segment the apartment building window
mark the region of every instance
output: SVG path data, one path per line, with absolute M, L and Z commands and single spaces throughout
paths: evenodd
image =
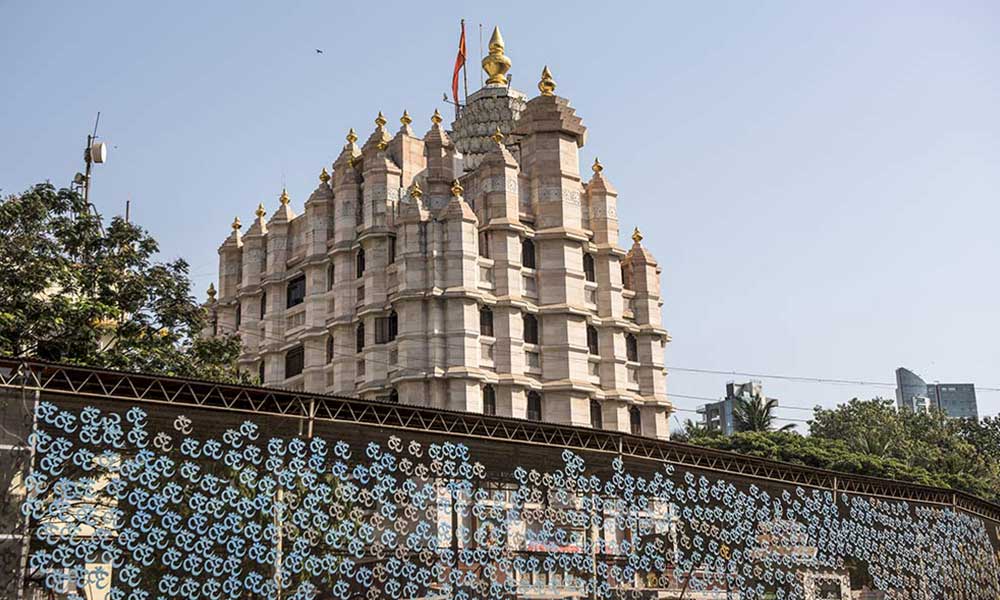
M 260 300 L 259 311 L 259 315 L 260 319 L 264 319 L 266 313 L 267 307 L 267 295 L 266 291 L 262 291 Z
M 389 237 L 388 242 L 388 263 L 391 264 L 396 261 L 396 237 Z
M 640 409 L 634 406 L 629 409 L 630 431 L 633 435 L 641 435 L 642 431 L 641 422 L 641 416 Z
M 480 330 L 480 334 L 484 336 L 494 337 L 494 331 L 493 312 L 489 306 L 481 306 L 479 310 Z
M 591 355 L 599 355 L 599 342 L 597 329 L 591 325 L 587 325 L 586 331 L 587 335 L 587 342 L 588 350 Z
M 603 429 L 603 417 L 601 405 L 599 401 L 592 399 L 590 402 L 590 420 L 592 428 L 597 429 Z
M 531 390 L 527 395 L 527 406 L 526 417 L 528 420 L 541 421 L 542 417 L 542 399 L 540 393 Z
M 332 262 L 327 268 L 327 291 L 331 290 L 334 284 L 335 280 L 335 267 Z
M 237 330 L 241 327 L 242 319 L 242 315 L 241 302 L 237 302 L 235 309 L 235 327 Z
M 306 290 L 306 280 L 304 275 L 299 275 L 287 283 L 286 292 L 286 308 L 291 308 L 304 302 Z
M 537 316 L 527 313 L 522 313 L 523 325 L 523 337 L 525 343 L 534 344 L 539 344 L 539 330 Z
M 490 231 L 481 231 L 478 236 L 479 252 L 479 256 L 486 258 L 490 258 Z
M 287 351 L 285 355 L 285 377 L 286 379 L 297 376 L 302 373 L 304 366 L 304 349 L 302 346 L 298 346 Z
M 522 240 L 522 254 L 521 258 L 523 267 L 535 269 L 536 267 L 536 255 L 535 246 L 532 240 L 526 238 Z
M 356 255 L 356 277 L 359 278 L 363 277 L 365 270 L 365 252 L 363 248 L 359 248 Z
M 392 311 L 387 317 L 378 317 L 375 322 L 376 328 L 375 334 L 376 338 L 375 342 L 379 344 L 386 343 L 395 340 L 398 330 L 398 317 L 395 311 Z
M 487 385 L 483 387 L 482 395 L 483 407 L 483 415 L 496 416 L 496 391 L 493 385 Z
M 638 362 L 638 356 L 637 341 L 634 335 L 630 333 L 625 333 L 626 348 L 627 360 L 633 362 Z
M 335 350 L 334 339 L 332 335 L 328 335 L 326 342 L 326 361 L 328 364 L 331 363 L 335 355 Z
M 583 258 L 583 268 L 586 280 L 590 282 L 596 282 L 596 271 L 594 257 L 588 253 L 584 253 Z
M 365 346 L 365 328 L 363 323 L 360 323 L 356 329 L 356 352 L 362 352 Z

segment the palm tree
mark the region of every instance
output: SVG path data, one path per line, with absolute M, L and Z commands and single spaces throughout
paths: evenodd
M 736 432 L 749 431 L 770 431 L 774 429 L 773 424 L 776 418 L 773 414 L 778 402 L 776 398 L 766 398 L 761 395 L 744 395 L 735 399 L 733 406 L 733 413 L 734 428 Z M 790 423 L 778 428 L 778 431 L 789 431 L 795 427 L 794 423 Z

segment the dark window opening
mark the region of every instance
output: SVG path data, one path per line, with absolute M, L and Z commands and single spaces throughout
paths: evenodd
M 306 280 L 304 275 L 299 275 L 287 283 L 286 294 L 286 308 L 290 308 L 303 303 L 306 291 Z
M 396 238 L 391 236 L 388 240 L 388 263 L 391 264 L 396 261 Z
M 637 341 L 634 335 L 630 333 L 626 333 L 625 337 L 626 345 L 627 361 L 638 362 L 638 354 Z
M 356 277 L 359 278 L 363 277 L 365 270 L 365 252 L 363 248 L 359 248 L 356 257 Z
M 588 325 L 586 329 L 588 350 L 591 355 L 599 355 L 599 348 L 598 331 L 594 326 Z
M 523 321 L 523 335 L 525 343 L 534 344 L 539 344 L 539 330 L 537 317 L 531 314 L 525 313 L 522 315 Z
M 335 266 L 331 263 L 327 269 L 327 290 L 331 290 L 334 284 L 335 278 Z
M 590 400 L 590 420 L 592 428 L 597 429 L 603 429 L 603 419 L 602 408 L 600 402 L 596 400 Z
M 365 344 L 365 328 L 363 322 L 357 326 L 356 333 L 356 352 L 360 352 L 364 350 Z
M 396 404 L 400 403 L 399 402 L 399 395 L 397 390 L 394 387 L 390 392 L 388 398 L 388 402 Z
M 241 302 L 237 302 L 235 309 L 235 327 L 237 330 L 241 327 L 242 319 L 242 315 Z
M 286 352 L 285 357 L 285 379 L 290 378 L 298 375 L 302 373 L 304 366 L 304 349 L 301 345 Z
M 326 343 L 326 362 L 331 363 L 335 355 L 335 351 L 334 340 L 333 336 L 328 336 Z
M 479 308 L 480 330 L 480 335 L 492 337 L 494 336 L 494 328 L 493 313 L 491 309 L 485 305 Z
M 630 280 L 628 276 L 628 272 L 623 262 L 620 266 L 621 273 L 621 277 L 623 288 L 628 289 L 632 289 Z
M 536 258 L 535 245 L 531 239 L 522 239 L 522 266 L 528 268 L 536 269 Z
M 479 243 L 479 256 L 486 258 L 490 258 L 490 231 L 483 231 L 479 233 L 478 241 Z
M 375 343 L 382 344 L 395 340 L 398 332 L 398 317 L 395 311 L 392 311 L 387 317 L 378 317 L 375 322 L 376 328 L 375 334 L 376 338 Z
M 262 291 L 260 300 L 259 313 L 260 319 L 264 319 L 267 311 L 267 295 L 266 291 Z
M 590 254 L 586 252 L 583 256 L 583 268 L 586 280 L 590 282 L 596 282 L 596 271 L 594 257 Z
M 491 385 L 485 385 L 482 392 L 483 408 L 483 415 L 496 416 L 496 389 Z
M 260 385 L 264 385 L 265 375 L 265 363 L 263 359 L 258 362 L 258 382 Z
M 527 406 L 526 417 L 528 420 L 541 421 L 542 417 L 542 401 L 540 393 L 533 391 L 527 393 Z
M 641 420 L 641 416 L 639 408 L 634 406 L 629 409 L 630 427 L 630 432 L 634 435 L 641 435 L 642 431 Z

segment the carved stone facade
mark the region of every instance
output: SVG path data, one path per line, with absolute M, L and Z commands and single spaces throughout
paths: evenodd
M 360 148 L 353 133 L 299 215 L 293 213 L 284 192 L 277 212 L 266 221 L 263 206 L 244 235 L 236 226 L 220 248 L 219 298 L 208 303 L 215 320 L 211 334 L 240 332 L 244 347 L 241 366 L 260 375 L 264 385 L 388 399 L 449 409 L 545 420 L 667 438 L 670 407 L 665 388 L 664 347 L 669 338 L 661 323 L 660 268 L 637 234 L 629 251 L 618 246 L 617 194 L 597 162 L 588 181 L 581 178 L 578 153 L 587 131 L 567 100 L 546 90 L 533 99 L 502 84 L 489 84 L 473 95 L 448 132 L 436 112 L 430 128 L 421 138 L 414 134 L 407 114 L 396 134 L 390 134 L 380 113 L 374 132 Z

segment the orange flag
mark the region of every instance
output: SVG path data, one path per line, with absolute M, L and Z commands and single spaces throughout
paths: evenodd
M 459 104 L 458 94 L 459 82 L 459 72 L 464 68 L 466 59 L 466 39 L 464 23 L 464 18 L 461 23 L 461 34 L 458 52 L 455 63 L 453 75 L 452 85 L 453 97 L 457 107 Z

